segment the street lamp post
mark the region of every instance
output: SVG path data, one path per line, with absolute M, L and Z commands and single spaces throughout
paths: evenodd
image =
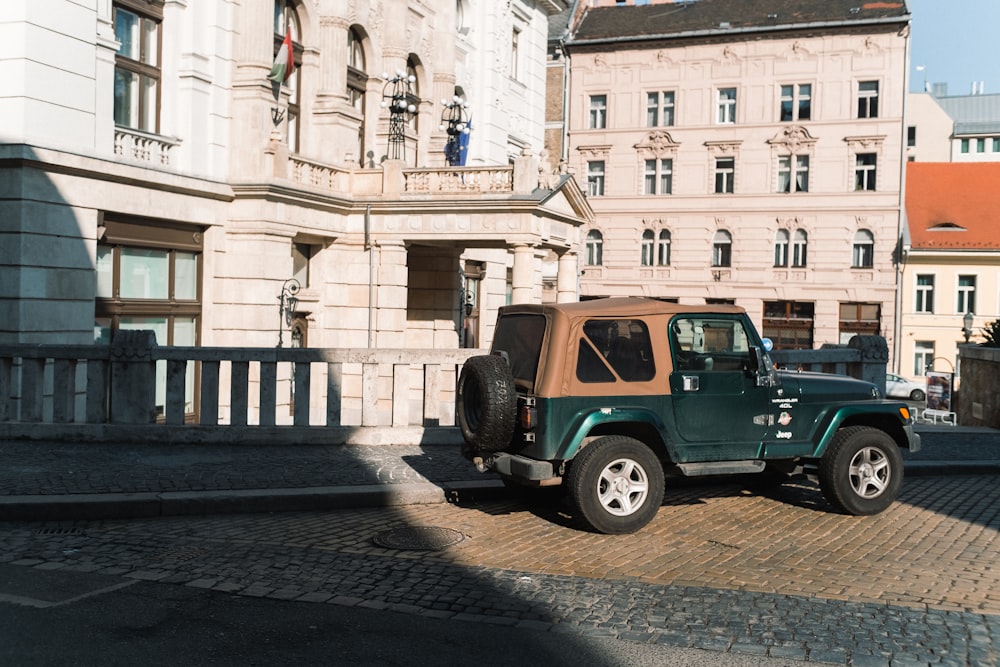
M 300 282 L 293 277 L 284 281 L 279 298 L 279 341 L 277 347 L 281 348 L 283 344 L 283 328 L 291 326 L 293 315 L 298 300 L 295 296 L 301 287 Z
M 469 134 L 470 130 L 467 109 L 467 102 L 456 94 L 451 101 L 443 100 L 441 103 L 443 107 L 440 129 L 448 134 L 448 138 L 445 148 L 445 155 L 448 166 L 461 166 L 464 161 L 461 153 L 462 145 L 461 136 Z
M 963 326 L 962 331 L 964 335 L 966 344 L 968 344 L 973 333 L 972 329 L 974 320 L 974 316 L 971 312 L 967 312 L 963 318 Z
M 405 160 L 405 129 L 411 117 L 416 114 L 419 99 L 413 94 L 411 85 L 416 81 L 414 75 L 407 75 L 401 71 L 397 71 L 395 75 L 390 78 L 386 72 L 381 75 L 386 81 L 383 91 L 381 106 L 389 110 L 389 125 L 388 158 L 395 160 Z

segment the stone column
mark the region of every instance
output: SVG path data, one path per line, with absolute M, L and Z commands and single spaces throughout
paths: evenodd
M 579 268 L 578 264 L 579 258 L 579 254 L 574 251 L 568 251 L 559 256 L 556 285 L 557 293 L 557 302 L 562 303 L 571 302 L 575 302 L 579 300 L 578 282 Z
M 517 244 L 513 248 L 512 293 L 512 303 L 532 303 L 533 281 L 534 272 L 533 268 L 534 252 L 534 246 L 527 244 Z

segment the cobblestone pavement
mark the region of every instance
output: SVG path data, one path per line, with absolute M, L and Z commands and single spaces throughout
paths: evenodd
M 29 567 L 86 571 L 277 599 L 368 607 L 463 621 L 526 627 L 548 632 L 611 636 L 619 639 L 854 666 L 965 665 L 983 666 L 1000 664 L 1000 487 L 992 475 L 910 477 L 897 504 L 873 518 L 834 514 L 811 481 L 794 481 L 767 495 L 754 495 L 735 482 L 672 485 L 655 520 L 637 535 L 604 536 L 578 530 L 567 507 L 551 496 L 456 505 L 442 504 L 320 512 L 60 523 L 0 523 L 0 562 Z M 403 550 L 380 547 L 372 539 L 389 531 L 419 527 L 439 529 L 465 538 L 440 550 Z

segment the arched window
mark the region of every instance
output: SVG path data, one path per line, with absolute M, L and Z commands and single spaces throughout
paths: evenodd
M 732 256 L 732 236 L 727 230 L 718 230 L 714 237 L 713 244 L 712 267 L 730 267 Z
M 792 267 L 805 267 L 807 264 L 807 234 L 803 229 L 799 229 L 794 232 L 792 243 Z
M 659 234 L 657 245 L 657 264 L 660 266 L 669 266 L 671 259 L 671 233 L 667 230 L 661 230 Z
M 365 165 L 364 127 L 365 99 L 368 77 L 366 73 L 366 63 L 361 33 L 355 28 L 348 28 L 347 50 L 347 59 L 346 93 L 348 102 L 357 112 L 361 120 L 357 140 L 357 156 L 361 166 Z
M 603 262 L 603 236 L 598 230 L 591 230 L 588 234 L 586 240 L 586 265 L 591 266 L 600 266 Z
M 654 234 L 652 230 L 645 230 L 642 235 L 641 248 L 641 266 L 653 266 L 654 244 Z
M 285 38 L 286 32 L 290 31 L 292 40 L 294 68 L 288 79 L 282 84 L 289 91 L 287 112 L 288 128 L 286 137 L 290 152 L 295 153 L 299 152 L 300 138 L 300 109 L 301 69 L 303 48 L 301 42 L 301 32 L 300 21 L 293 0 L 274 0 L 274 53 L 276 56 Z
M 774 267 L 784 267 L 788 266 L 789 254 L 789 231 L 780 228 L 776 233 L 774 249 Z
M 417 75 L 417 64 L 412 56 L 407 60 L 406 75 L 411 81 L 410 87 L 411 97 L 410 102 L 415 108 L 419 109 L 419 79 Z M 415 132 L 418 130 L 418 118 L 419 114 L 415 111 L 409 115 L 408 127 Z
M 852 268 L 872 268 L 874 255 L 874 238 L 871 231 L 864 229 L 860 229 L 855 233 L 853 243 Z

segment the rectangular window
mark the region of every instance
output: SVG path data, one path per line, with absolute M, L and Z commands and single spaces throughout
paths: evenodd
M 519 61 L 520 57 L 519 52 L 520 29 L 514 28 L 511 34 L 510 70 L 510 78 L 518 81 L 519 75 Z
M 958 289 L 956 303 L 958 314 L 972 313 L 975 314 L 976 310 L 976 276 L 972 275 L 960 275 L 958 278 Z
M 859 83 L 857 110 L 857 116 L 859 119 L 866 118 L 878 118 L 878 107 L 879 85 L 878 81 L 864 81 Z
M 935 279 L 934 275 L 926 274 L 918 274 L 915 295 L 915 312 L 922 313 L 934 313 L 934 285 Z
M 924 376 L 932 367 L 935 356 L 935 346 L 933 341 L 915 341 L 915 347 L 913 373 L 914 376 Z
M 1000 138 L 993 138 L 992 141 L 992 152 L 996 153 L 1000 152 Z
M 95 251 L 98 280 L 94 314 L 95 344 L 109 344 L 115 330 L 153 329 L 159 345 L 194 346 L 198 344 L 198 326 L 201 316 L 200 292 L 202 245 L 200 228 L 183 225 L 166 225 L 159 221 L 125 221 L 105 218 L 104 236 Z M 156 363 L 156 404 L 159 417 L 164 417 L 166 384 L 166 361 Z M 189 367 L 186 380 L 185 415 L 194 413 L 195 372 Z
M 606 128 L 607 118 L 607 97 L 604 95 L 594 95 L 589 98 L 590 109 L 589 110 L 589 129 L 602 129 Z
M 873 153 L 856 154 L 855 183 L 855 191 L 876 191 L 876 165 L 877 155 Z
M 776 349 L 813 349 L 814 304 L 809 302 L 782 301 L 764 302 L 763 336 L 771 339 Z
M 737 88 L 722 88 L 718 90 L 717 118 L 716 120 L 718 124 L 732 124 L 736 122 L 736 102 Z
M 877 303 L 851 302 L 842 302 L 840 306 L 840 320 L 839 324 L 841 344 L 847 344 L 854 335 L 878 335 L 880 330 L 880 314 L 881 306 Z
M 115 60 L 114 85 L 114 120 L 116 125 L 154 133 L 159 131 L 160 52 L 160 24 L 162 20 L 162 3 L 150 3 L 147 10 L 142 11 L 131 3 L 127 7 L 114 3 L 114 14 L 115 36 L 120 45 Z
M 914 126 L 909 126 L 907 129 L 907 147 L 916 147 L 916 138 L 917 128 Z
M 780 120 L 786 122 L 800 120 L 809 120 L 811 116 L 811 84 L 798 84 L 794 85 L 781 85 Z
M 721 158 L 716 160 L 715 169 L 715 193 L 734 193 L 735 158 Z
M 591 196 L 603 196 L 605 185 L 605 161 L 593 161 L 587 163 L 588 168 L 587 172 L 588 192 Z
M 789 242 L 787 232 L 778 237 L 775 242 L 774 251 L 774 267 L 785 267 L 788 265 L 789 257 Z
M 671 194 L 672 190 L 672 159 L 661 159 L 659 160 L 645 160 L 644 183 L 644 193 L 648 195 L 667 194 Z
M 806 232 L 800 229 L 796 231 L 793 237 L 792 248 L 792 267 L 805 267 L 807 264 L 807 243 L 808 241 Z
M 976 153 L 985 153 L 985 138 L 978 138 L 976 141 Z
M 662 92 L 647 93 L 646 112 L 646 123 L 647 127 L 670 126 L 674 125 L 675 99 L 675 94 L 672 90 Z
M 778 184 L 777 191 L 786 193 L 793 192 L 808 192 L 809 170 L 809 156 L 780 156 L 778 164 Z
M 960 145 L 960 149 L 961 153 L 965 154 L 969 153 L 969 139 L 961 139 Z

